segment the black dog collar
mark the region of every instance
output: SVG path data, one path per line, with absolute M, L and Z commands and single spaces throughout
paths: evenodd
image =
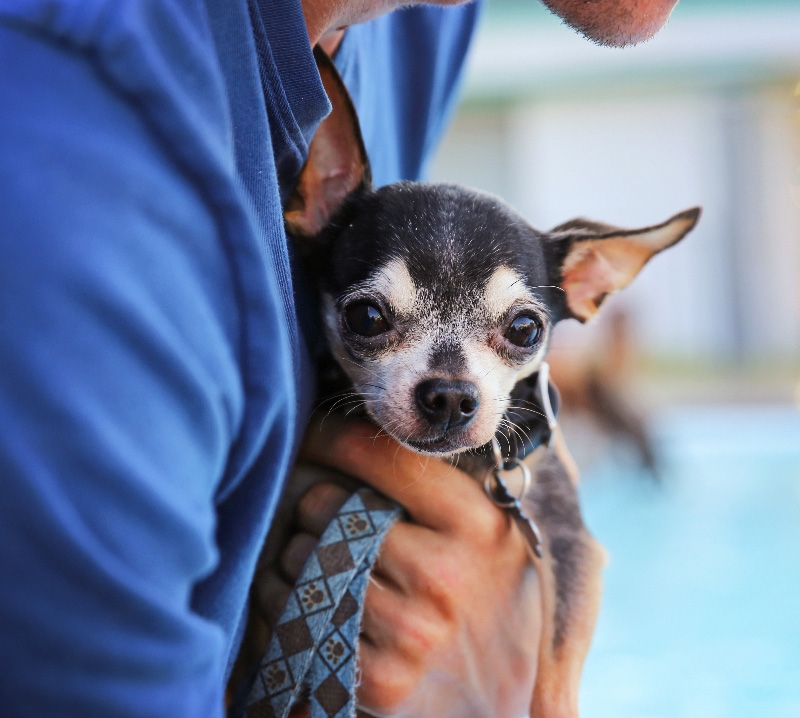
M 511 396 L 511 405 L 504 417 L 506 421 L 513 425 L 513 430 L 506 431 L 499 429 L 495 436 L 495 441 L 499 444 L 502 455 L 506 461 L 525 458 L 542 445 L 549 446 L 552 441 L 556 427 L 560 401 L 558 390 L 550 380 L 548 363 L 543 361 L 538 371 L 519 382 Z M 481 453 L 489 457 L 494 453 L 491 442 L 482 448 Z

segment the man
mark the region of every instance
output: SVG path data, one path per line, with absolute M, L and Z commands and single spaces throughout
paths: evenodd
M 2 177 L 0 256 L 0 711 L 12 716 L 215 716 L 223 713 L 223 687 L 238 641 L 255 560 L 310 408 L 314 314 L 304 303 L 302 279 L 292 277 L 280 205 L 305 158 L 309 139 L 328 107 L 309 49 L 317 40 L 333 51 L 359 108 L 378 182 L 419 175 L 443 125 L 475 18 L 475 8 L 417 8 L 343 31 L 346 26 L 384 14 L 395 4 L 381 0 L 252 0 L 5 0 L 0 6 L 0 170 Z M 389 444 L 365 447 L 355 431 L 344 427 L 310 442 L 309 455 L 354 474 L 403 501 L 420 523 L 395 528 L 383 552 L 384 573 L 404 591 L 368 595 L 360 701 L 372 711 L 387 711 L 411 699 L 465 633 L 499 636 L 490 672 L 495 693 L 516 678 L 526 691 L 535 673 L 536 616 L 521 634 L 503 637 L 503 611 L 536 592 L 519 538 L 450 474 L 448 504 L 461 520 L 444 523 L 397 479 L 414 475 L 421 486 L 443 473 L 434 461 L 423 472 Z M 675 0 L 552 0 L 551 7 L 593 39 L 621 45 L 645 38 L 664 22 Z M 330 503 L 324 487 L 304 505 L 310 522 Z M 482 572 L 491 558 L 496 591 L 480 591 Z M 422 540 L 436 551 L 408 551 Z M 391 616 L 404 616 L 400 632 Z

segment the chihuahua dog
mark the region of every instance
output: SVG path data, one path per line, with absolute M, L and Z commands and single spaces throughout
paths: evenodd
M 453 459 L 480 479 L 492 465 L 488 445 L 499 436 L 510 451 L 524 439 L 526 400 L 531 378 L 541 367 L 554 324 L 567 317 L 590 320 L 608 295 L 626 286 L 652 256 L 679 241 L 696 223 L 700 209 L 687 210 L 658 225 L 630 231 L 586 220 L 572 220 L 548 232 L 539 232 L 498 198 L 458 186 L 402 182 L 374 190 L 356 113 L 338 73 L 323 52 L 317 51 L 318 66 L 334 109 L 315 134 L 306 165 L 285 208 L 285 224 L 319 289 L 327 344 L 351 390 L 363 400 L 364 411 L 378 427 L 415 452 Z M 542 529 L 545 552 L 535 563 L 541 575 L 546 628 L 541 652 L 532 713 L 540 718 L 577 715 L 577 686 L 598 610 L 604 552 L 586 530 L 581 519 L 573 477 L 552 449 L 536 463 L 533 482 L 522 503 Z

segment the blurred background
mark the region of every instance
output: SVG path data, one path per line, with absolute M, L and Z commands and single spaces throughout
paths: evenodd
M 503 196 L 541 230 L 579 215 L 629 228 L 657 223 L 690 206 L 703 205 L 703 217 L 693 234 L 648 265 L 631 288 L 608 300 L 597 320 L 584 327 L 570 321 L 557 329 L 552 355 L 553 372 L 565 397 L 565 435 L 583 471 L 582 493 L 587 523 L 611 554 L 602 616 L 583 682 L 581 705 L 584 718 L 658 716 L 800 718 L 800 2 L 796 0 L 681 0 L 666 28 L 653 41 L 625 50 L 601 48 L 583 40 L 533 0 L 490 0 L 468 73 L 462 105 L 432 169 L 431 179 L 464 183 Z

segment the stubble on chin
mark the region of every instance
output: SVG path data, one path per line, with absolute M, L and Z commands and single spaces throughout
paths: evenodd
M 634 45 L 652 38 L 666 23 L 677 0 L 542 0 L 546 7 L 560 18 L 570 27 L 591 41 L 603 46 L 620 48 Z

